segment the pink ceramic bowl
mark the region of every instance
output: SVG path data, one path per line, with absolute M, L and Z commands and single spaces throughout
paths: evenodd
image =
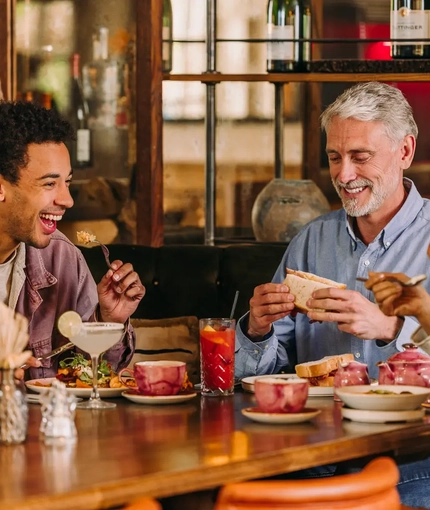
M 274 377 L 272 378 L 266 378 L 256 379 L 254 385 L 255 395 L 259 409 L 267 413 L 298 413 L 304 408 L 308 395 L 308 391 L 309 385 L 307 379 L 282 379 Z
M 172 395 L 176 395 L 180 390 L 184 381 L 186 366 L 185 362 L 175 361 L 146 361 L 134 363 L 134 374 L 139 392 L 143 395 L 159 396 Z

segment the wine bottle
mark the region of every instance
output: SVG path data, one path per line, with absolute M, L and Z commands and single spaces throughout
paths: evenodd
M 172 68 L 172 63 L 173 45 L 172 41 L 173 37 L 173 19 L 171 1 L 169 0 L 163 0 L 163 8 L 162 31 L 162 66 L 163 72 L 167 73 L 171 72 Z
M 411 39 L 425 39 L 429 38 L 430 34 L 429 26 L 430 22 L 430 0 L 392 0 L 390 31 L 390 39 L 404 39 L 406 42 L 392 42 L 391 47 L 391 56 L 394 58 L 430 58 L 430 42 L 421 41 L 411 41 Z
M 310 2 L 307 0 L 269 0 L 267 7 L 267 38 L 269 41 L 267 47 L 267 72 L 289 72 L 293 71 L 298 72 L 308 71 L 311 59 L 311 43 L 307 40 L 311 39 L 311 15 Z M 300 41 L 292 41 L 294 39 L 303 39 Z M 292 39 L 287 42 L 286 39 Z
M 73 54 L 72 59 L 72 75 L 71 98 L 71 107 L 69 111 L 69 119 L 75 131 L 76 139 L 69 144 L 69 148 L 72 168 L 85 168 L 91 166 L 91 133 L 88 124 L 89 112 L 88 105 L 84 97 L 80 76 L 80 71 L 79 63 L 80 59 L 79 54 Z
M 89 109 L 89 127 L 94 130 L 116 127 L 116 115 L 119 86 L 119 68 L 117 60 L 109 56 L 109 31 L 107 27 L 101 27 L 96 34 L 93 35 L 93 60 L 82 67 L 84 99 L 86 99 Z

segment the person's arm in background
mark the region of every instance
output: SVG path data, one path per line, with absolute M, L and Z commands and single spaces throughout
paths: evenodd
M 389 280 L 394 277 L 403 282 L 409 279 L 408 275 L 401 273 L 377 273 L 369 272 L 369 278 L 365 284 L 366 288 L 372 290 L 375 296 L 375 299 L 383 313 L 390 316 L 411 316 L 416 317 L 420 324 L 427 334 L 430 334 L 430 296 L 421 284 L 410 287 L 404 287 L 399 282 Z

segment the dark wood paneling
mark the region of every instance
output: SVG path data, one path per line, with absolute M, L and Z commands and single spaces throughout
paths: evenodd
M 11 99 L 12 97 L 13 74 L 12 57 L 12 13 L 14 9 L 14 0 L 0 0 L 0 80 L 3 94 L 5 99 Z
M 302 178 L 311 179 L 319 186 L 320 176 L 320 160 L 321 154 L 320 141 L 321 133 L 320 129 L 319 116 L 321 112 L 321 85 L 318 83 L 304 83 L 303 88 L 303 161 Z M 323 34 L 323 5 L 321 0 L 311 0 L 312 18 L 312 38 L 322 38 Z M 321 59 L 321 49 L 319 45 L 314 45 L 312 59 Z
M 163 172 L 162 149 L 162 47 L 162 2 L 158 0 L 136 0 L 136 24 L 137 28 L 136 45 L 136 122 L 137 170 L 136 175 L 137 217 L 136 238 L 139 245 L 159 246 L 163 244 Z

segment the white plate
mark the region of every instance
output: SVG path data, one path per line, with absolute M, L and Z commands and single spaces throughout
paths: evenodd
M 382 423 L 405 422 L 417 421 L 422 419 L 425 414 L 424 408 L 414 410 L 400 411 L 382 411 L 368 410 L 354 409 L 343 407 L 341 410 L 342 416 L 353 421 L 371 423 Z
M 30 380 L 25 382 L 27 388 L 31 390 L 40 394 L 45 393 L 50 389 L 50 385 L 55 378 L 45 378 L 43 379 L 38 379 Z M 120 397 L 124 391 L 124 387 L 120 388 L 99 388 L 99 393 L 101 398 L 109 398 Z M 68 392 L 78 397 L 87 398 L 91 396 L 92 388 L 67 388 Z M 41 386 L 35 385 L 36 381 L 46 386 Z
M 153 396 L 141 395 L 134 390 L 127 390 L 122 392 L 122 396 L 131 401 L 135 403 L 142 404 L 160 405 L 171 404 L 176 404 L 187 401 L 195 397 L 198 393 L 180 393 L 176 395 L 158 396 Z
M 27 403 L 32 404 L 41 404 L 41 395 L 39 394 L 26 394 L 26 399 Z M 81 398 L 76 397 L 76 401 L 78 402 L 84 400 Z
M 297 378 L 299 377 L 295 374 L 266 374 L 268 375 L 255 376 L 251 376 L 243 378 L 241 382 L 242 388 L 246 391 L 254 393 L 254 383 L 257 378 L 265 378 L 272 377 L 284 379 Z M 333 387 L 321 387 L 309 386 L 309 397 L 320 397 L 333 396 Z
M 289 424 L 305 422 L 310 420 L 322 412 L 320 409 L 306 408 L 300 413 L 266 413 L 261 411 L 256 407 L 251 408 L 246 408 L 241 411 L 243 415 L 252 420 L 260 423 L 283 424 Z
M 423 402 L 425 402 L 430 395 L 430 388 L 416 386 L 402 385 L 358 385 L 356 386 L 345 386 L 337 389 L 336 393 L 339 397 L 349 408 L 366 410 L 387 411 L 400 411 L 413 410 L 419 408 Z M 376 391 L 381 390 L 395 392 L 395 394 L 383 394 L 367 393 L 370 391 Z M 410 392 L 403 394 L 401 392 Z

